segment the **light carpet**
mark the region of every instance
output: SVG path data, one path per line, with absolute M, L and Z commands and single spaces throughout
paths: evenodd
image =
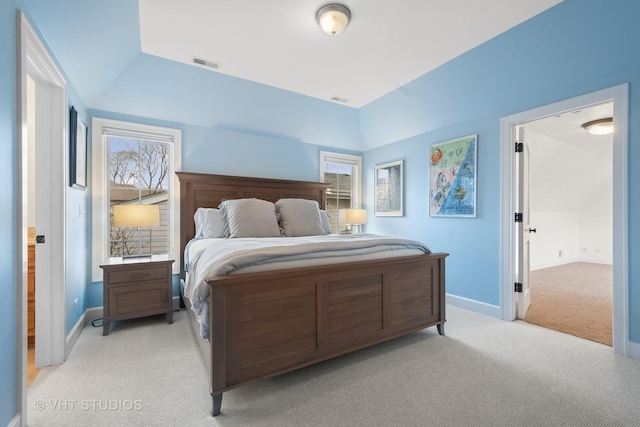
M 524 319 L 527 322 L 612 346 L 612 305 L 613 291 L 612 266 L 592 263 L 577 262 L 554 267 L 531 271 L 530 276 L 531 302 Z
M 33 426 L 446 426 L 640 426 L 640 361 L 615 355 L 609 347 L 523 322 L 506 322 L 448 305 L 446 336 L 438 336 L 435 327 L 297 371 L 242 386 L 224 394 L 221 415 L 212 419 L 207 373 L 185 311 L 175 313 L 173 325 L 166 324 L 164 316 L 113 323 L 111 335 L 101 336 L 102 328 L 86 327 L 67 361 L 61 366 L 44 368 L 29 388 L 28 423 Z

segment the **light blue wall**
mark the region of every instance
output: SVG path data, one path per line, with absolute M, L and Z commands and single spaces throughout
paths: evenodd
M 97 117 L 180 129 L 182 133 L 182 171 L 242 176 L 262 177 L 311 181 L 319 181 L 319 163 L 320 151 L 325 150 L 349 154 L 361 154 L 357 151 L 300 142 L 287 135 L 288 129 L 283 123 L 281 133 L 287 136 L 277 137 L 254 133 L 248 128 L 254 121 L 254 117 L 246 115 L 246 131 L 224 129 L 194 125 L 98 110 L 89 109 L 90 118 Z M 87 298 L 89 308 L 101 306 L 103 301 L 102 282 L 94 282 L 89 287 Z M 272 120 L 288 122 L 288 116 L 280 117 L 272 114 Z M 175 99 L 169 96 L 164 96 L 162 103 L 173 104 Z M 230 106 L 231 114 L 240 114 L 242 107 L 238 105 L 235 109 Z M 320 140 L 327 137 L 318 130 L 316 134 Z M 179 295 L 179 289 L 174 285 L 174 296 Z M 311 98 L 299 96 L 302 100 L 307 101 Z M 120 109 L 128 108 L 124 102 Z M 327 132 L 336 131 L 330 127 Z M 180 110 L 174 113 L 179 116 Z
M 88 188 L 84 190 L 67 186 L 66 191 L 66 251 L 65 255 L 66 275 L 65 297 L 66 317 L 66 333 L 69 334 L 87 308 L 86 299 L 87 288 L 90 280 L 90 263 L 87 259 L 87 254 L 91 253 L 91 238 L 86 225 L 91 223 L 89 210 L 90 202 L 90 192 Z M 72 85 L 67 84 L 67 94 L 69 109 L 72 105 L 77 111 L 80 119 L 87 123 L 87 109 Z M 79 306 L 74 311 L 74 301 L 77 297 Z M 69 176 L 68 164 L 66 176 Z M 67 115 L 67 128 L 68 126 L 69 115 Z
M 3 297 L 0 301 L 0 341 L 2 345 L 0 358 L 0 425 L 7 425 L 16 413 L 17 407 L 17 328 L 17 278 L 20 271 L 17 264 L 17 255 L 15 250 L 17 243 L 17 209 L 0 209 L 0 239 L 3 243 L 0 248 L 0 275 L 4 278 L 1 282 Z M 18 178 L 17 161 L 16 58 L 16 9 L 25 10 L 27 17 L 34 23 L 22 1 L 0 0 L 0 7 L 0 101 L 0 149 L 4 154 L 0 159 L 0 182 L 3 188 L 0 192 L 0 206 L 16 206 Z M 67 273 L 66 292 L 66 304 L 67 310 L 66 327 L 67 333 L 75 325 L 85 308 L 85 297 L 88 281 L 86 257 L 89 247 L 89 242 L 84 225 L 78 227 L 78 222 L 67 217 L 67 231 L 66 264 Z M 76 190 L 66 189 L 67 211 L 77 210 L 77 206 L 86 206 L 88 198 L 85 192 L 77 193 Z M 73 85 L 69 83 L 67 90 L 69 105 L 73 104 L 81 113 L 86 115 L 86 109 L 75 92 Z M 72 307 L 75 297 L 79 298 L 79 308 L 75 313 Z
M 505 116 L 630 81 L 629 110 L 629 252 L 630 282 L 629 296 L 630 340 L 640 343 L 640 229 L 637 219 L 640 197 L 637 185 L 640 180 L 640 170 L 632 166 L 640 161 L 640 149 L 637 130 L 640 126 L 640 99 L 637 88 L 640 83 L 640 58 L 638 54 L 640 3 L 636 0 L 566 0 L 558 5 L 359 110 L 364 148 L 365 171 L 372 171 L 373 165 L 405 158 L 406 214 L 403 218 L 371 217 L 366 230 L 410 236 L 428 242 L 434 250 L 451 252 L 447 262 L 447 284 L 449 293 L 493 305 L 500 304 L 499 270 L 500 266 L 500 175 L 500 118 Z M 474 219 L 429 218 L 427 205 L 429 145 L 473 133 L 478 133 L 478 217 Z M 367 172 L 365 176 L 365 203 L 372 211 L 373 177 Z
M 0 212 L 0 248 L 0 290 L 3 296 L 0 300 L 0 342 L 2 346 L 0 353 L 0 412 L 0 425 L 7 425 L 17 412 L 17 319 L 17 255 L 15 250 L 17 242 L 17 223 L 16 210 L 7 208 L 16 205 L 16 134 L 16 67 L 15 8 L 19 6 L 19 2 L 8 0 L 0 0 L 0 150 L 3 154 L 0 158 L 0 206 L 4 207 Z
M 110 86 L 108 90 L 91 107 L 100 110 L 170 121 L 220 130 L 227 130 L 299 142 L 358 150 L 360 146 L 360 134 L 357 110 L 334 103 L 320 100 L 249 81 L 232 77 L 213 71 L 145 54 L 141 54 Z

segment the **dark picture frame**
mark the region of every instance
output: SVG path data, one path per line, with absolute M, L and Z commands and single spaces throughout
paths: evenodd
M 87 185 L 87 127 L 78 114 L 77 110 L 72 106 L 70 109 L 70 128 L 69 132 L 70 146 L 70 161 L 69 165 L 70 175 L 70 186 L 76 188 L 84 190 Z

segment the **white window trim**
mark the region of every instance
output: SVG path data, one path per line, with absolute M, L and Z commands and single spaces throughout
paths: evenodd
M 99 266 L 107 260 L 109 254 L 107 237 L 109 221 L 105 204 L 107 199 L 108 189 L 108 171 L 106 167 L 107 148 L 106 139 L 103 135 L 103 128 L 115 128 L 137 132 L 168 136 L 173 138 L 170 157 L 173 161 L 173 172 L 181 170 L 181 130 L 161 127 L 94 117 L 92 121 L 92 257 L 92 282 L 99 282 L 103 281 L 102 272 Z M 180 193 L 180 188 L 177 175 L 172 172 L 170 180 L 170 192 L 169 207 L 171 214 L 171 220 L 169 224 L 169 256 L 174 257 L 173 274 L 179 274 L 181 263 L 179 256 Z
M 320 181 L 324 183 L 325 167 L 325 162 L 330 162 L 354 165 L 357 169 L 357 172 L 354 177 L 354 183 L 353 187 L 355 191 L 352 195 L 352 208 L 361 208 L 362 198 L 362 157 L 360 156 L 324 151 L 320 151 L 320 162 L 319 166 L 320 174 Z

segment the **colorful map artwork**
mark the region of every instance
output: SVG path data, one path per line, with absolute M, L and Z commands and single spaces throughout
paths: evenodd
M 476 149 L 477 135 L 473 135 L 452 141 L 431 145 L 431 156 L 429 190 L 429 212 L 431 216 L 476 216 Z

